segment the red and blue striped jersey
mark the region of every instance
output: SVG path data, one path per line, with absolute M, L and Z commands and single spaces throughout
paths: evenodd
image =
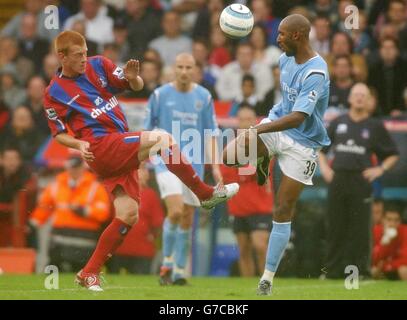
M 114 95 L 126 89 L 130 89 L 128 81 L 124 78 L 123 69 L 117 66 L 110 60 L 102 56 L 94 56 L 87 59 L 87 64 L 85 73 L 74 78 L 70 78 L 63 76 L 60 69 L 54 76 L 46 90 L 44 101 L 44 106 L 49 126 L 53 136 L 63 132 L 67 132 L 67 124 L 77 138 L 94 138 L 117 132 L 127 132 L 128 128 L 127 121 L 118 101 Z

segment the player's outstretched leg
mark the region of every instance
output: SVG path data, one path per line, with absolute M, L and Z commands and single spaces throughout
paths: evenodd
M 100 280 L 100 271 L 105 262 L 111 257 L 123 241 L 133 225 L 138 221 L 138 205 L 137 201 L 128 196 L 120 186 L 115 191 L 114 207 L 116 212 L 116 216 L 102 234 L 99 239 L 96 247 L 91 257 L 85 267 L 77 274 L 75 282 L 80 285 L 92 291 L 102 291 Z
M 201 203 L 201 206 L 206 209 L 212 209 L 218 204 L 227 200 L 235 195 L 239 191 L 239 186 L 237 183 L 233 183 L 225 185 L 217 185 L 215 188 L 204 183 L 196 173 L 191 165 L 182 154 L 179 147 L 175 142 L 171 135 L 165 132 L 159 131 L 144 131 L 142 133 L 140 147 L 138 157 L 140 162 L 143 161 L 153 155 L 159 153 L 164 161 L 168 169 L 174 174 L 197 196 Z
M 245 134 L 240 135 L 225 147 L 223 154 L 223 163 L 228 166 L 234 166 L 238 167 L 247 165 L 249 162 L 256 167 L 257 181 L 258 185 L 264 185 L 267 181 L 270 175 L 270 162 L 272 157 L 262 139 L 259 139 L 254 129 L 250 129 L 254 131 L 249 131 Z M 252 148 L 256 145 L 256 149 Z
M 270 235 L 267 253 L 265 269 L 258 285 L 257 294 L 260 295 L 270 295 L 271 293 L 273 279 L 290 238 L 291 230 L 291 222 L 294 212 L 294 208 L 297 201 L 303 188 L 303 184 L 286 176 L 283 174 L 277 197 L 276 209 L 273 213 L 273 227 Z

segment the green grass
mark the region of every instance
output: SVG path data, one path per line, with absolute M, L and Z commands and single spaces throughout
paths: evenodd
M 73 283 L 74 274 L 62 274 L 59 278 L 59 290 L 48 290 L 44 288 L 45 275 L 22 276 L 0 275 L 0 299 L 88 299 L 112 299 L 165 300 L 169 299 L 180 300 L 224 300 L 277 299 L 299 299 L 303 300 L 318 299 L 407 299 L 407 283 L 399 281 L 363 281 L 359 283 L 359 289 L 353 290 L 347 290 L 344 286 L 344 281 L 308 279 L 289 279 L 277 278 L 274 282 L 273 296 L 267 297 L 257 297 L 256 292 L 257 278 L 229 278 L 199 277 L 190 279 L 190 285 L 185 287 L 160 287 L 156 276 L 107 275 L 104 287 L 105 291 L 100 293 L 94 293 L 78 287 Z

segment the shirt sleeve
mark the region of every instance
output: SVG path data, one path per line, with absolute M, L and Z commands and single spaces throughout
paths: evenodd
M 313 72 L 305 78 L 302 88 L 297 98 L 293 107 L 292 112 L 297 111 L 305 113 L 310 116 L 313 112 L 316 104 L 318 100 L 322 93 L 325 82 L 325 74 L 321 72 L 317 72 Z
M 144 130 L 148 130 L 150 131 L 157 127 L 158 125 L 158 112 L 159 110 L 158 105 L 159 95 L 159 91 L 155 90 L 150 96 L 147 104 L 146 111 L 146 115 L 143 126 Z
M 110 60 L 105 57 L 101 56 L 100 56 L 102 63 L 103 68 L 105 71 L 107 77 L 108 85 L 108 90 L 113 94 L 119 93 L 119 92 L 130 89 L 130 87 L 129 82 L 125 79 L 123 70 L 121 67 L 117 66 Z
M 47 119 L 50 130 L 53 137 L 61 133 L 67 133 L 68 131 L 66 125 L 67 107 L 53 99 L 46 91 L 44 98 L 44 103 L 45 115 Z
M 399 154 L 397 147 L 395 143 L 381 121 L 378 121 L 375 131 L 375 138 L 372 140 L 375 142 L 374 147 L 374 153 L 376 154 L 380 161 L 382 161 L 386 158 L 390 156 Z

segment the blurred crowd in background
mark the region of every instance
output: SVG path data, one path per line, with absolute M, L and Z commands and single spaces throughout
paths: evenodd
M 348 96 L 355 82 L 363 82 L 368 85 L 373 98 L 367 107 L 372 117 L 407 121 L 407 2 L 403 0 L 263 0 L 233 1 L 248 5 L 253 12 L 255 24 L 253 30 L 248 37 L 240 41 L 227 38 L 218 25 L 220 13 L 229 2 L 223 0 L 27 0 L 23 1 L 2 1 L 1 7 L 3 23 L 0 35 L 0 246 L 11 246 L 14 203 L 19 190 L 24 189 L 28 192 L 27 206 L 31 221 L 41 224 L 49 214 L 68 211 L 70 215 L 68 226 L 87 231 L 79 234 L 69 233 L 72 238 L 77 235 L 79 240 L 71 244 L 89 250 L 94 246 L 98 233 L 111 216 L 110 205 L 106 195 L 94 185 L 97 181 L 83 166 L 80 160 L 68 159 L 66 166 L 55 170 L 40 165 L 34 160 L 50 136 L 43 108 L 44 91 L 59 65 L 58 59 L 53 50 L 52 40 L 62 30 L 74 30 L 86 36 L 89 56 L 102 54 L 121 67 L 130 58 L 140 59 L 141 73 L 145 86 L 140 92 L 127 92 L 121 97 L 128 98 L 148 99 L 155 88 L 174 79 L 173 65 L 176 55 L 182 52 L 192 53 L 197 63 L 195 81 L 208 89 L 216 101 L 230 101 L 229 117 L 236 117 L 242 107 L 253 109 L 258 118 L 267 116 L 269 109 L 281 99 L 278 62 L 281 51 L 277 45 L 278 25 L 287 14 L 299 13 L 307 17 L 312 23 L 310 38 L 312 46 L 328 62 L 331 80 L 328 114 L 330 118 L 346 113 L 349 107 Z M 153 216 L 141 221 L 140 232 L 148 246 L 139 252 L 123 248 L 123 256 L 139 256 L 151 262 L 159 245 L 159 231 L 163 216 L 158 197 L 150 194 L 147 200 L 158 205 Z M 48 5 L 58 6 L 60 29 L 46 29 L 44 22 L 47 17 L 44 8 Z M 352 5 L 358 8 L 358 28 L 348 29 L 345 22 L 350 12 L 344 9 Z M 65 270 L 75 270 L 85 259 L 80 257 Z M 397 209 L 393 206 L 388 210 L 400 212 L 400 222 L 406 207 L 402 205 Z M 66 222 L 56 219 L 53 223 L 56 230 L 61 226 L 66 227 Z M 93 203 L 92 213 L 82 211 L 87 202 Z M 55 209 L 51 213 L 38 209 L 41 204 Z M 138 270 L 149 273 L 149 267 L 142 261 Z M 53 231 L 54 245 L 58 245 L 59 233 Z M 72 171 L 75 167 L 81 169 L 76 178 Z M 377 249 L 373 261 L 380 261 Z M 381 199 L 378 212 L 384 213 Z M 147 189 L 148 181 L 153 178 L 143 179 Z M 120 269 L 115 261 L 113 270 Z

